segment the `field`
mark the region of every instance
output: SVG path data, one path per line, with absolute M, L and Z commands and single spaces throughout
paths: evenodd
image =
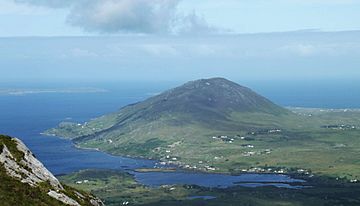
M 241 123 L 241 127 L 229 129 L 211 128 L 196 124 L 187 124 L 180 127 L 176 125 L 166 125 L 167 119 L 160 119 L 144 126 L 130 125 L 134 128 L 131 132 L 122 134 L 110 133 L 105 137 L 80 140 L 75 140 L 78 145 L 85 148 L 96 148 L 113 154 L 158 159 L 165 163 L 177 164 L 185 168 L 210 172 L 232 173 L 251 172 L 286 172 L 295 170 L 320 175 L 342 178 L 346 178 L 350 181 L 354 181 L 360 178 L 360 110 L 352 110 L 312 109 L 300 108 L 287 108 L 293 111 L 296 115 L 281 115 L 275 119 L 271 116 L 267 117 L 248 113 L 234 114 L 232 118 Z M 89 132 L 89 128 L 102 128 L 105 123 L 107 128 L 116 117 L 109 115 L 109 119 L 105 116 L 85 124 L 85 130 L 81 130 L 82 134 Z M 67 136 L 69 131 L 73 132 L 78 130 L 78 125 L 72 124 L 71 128 L 50 130 L 58 136 Z M 155 127 L 160 129 L 151 130 Z
M 275 205 L 298 206 L 302 205 L 306 206 L 339 205 L 356 205 L 360 204 L 359 191 L 360 193 L 360 185 L 343 182 L 339 182 L 330 178 L 309 178 L 307 184 L 313 185 L 313 188 L 299 189 L 283 189 L 272 187 L 251 188 L 235 187 L 224 189 L 208 188 L 186 185 L 169 185 L 156 188 L 146 187 L 137 183 L 131 175 L 117 171 L 101 170 L 85 170 L 70 175 L 59 177 L 60 180 L 73 187 L 90 192 L 99 197 L 104 201 L 107 206 L 112 206 L 124 204 L 151 206 L 149 205 L 159 206 L 176 205 L 180 206 L 211 205 L 222 206 L 243 205 L 270 206 Z

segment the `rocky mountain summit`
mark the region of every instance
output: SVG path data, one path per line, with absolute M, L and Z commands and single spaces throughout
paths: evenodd
M 104 204 L 100 200 L 90 195 L 62 185 L 54 175 L 48 170 L 44 166 L 25 145 L 22 141 L 16 138 L 0 135 L 0 165 L 1 179 L 5 182 L 1 182 L 0 191 L 0 200 L 6 205 L 24 205 L 32 205 L 36 198 L 40 198 L 41 205 L 63 205 L 78 206 L 82 205 L 101 206 Z M 15 195 L 20 197 L 29 195 L 28 199 L 12 199 L 11 195 L 8 197 L 4 195 L 11 192 L 6 187 L 12 188 L 10 189 L 16 191 Z M 21 194 L 20 192 L 24 192 L 26 194 Z

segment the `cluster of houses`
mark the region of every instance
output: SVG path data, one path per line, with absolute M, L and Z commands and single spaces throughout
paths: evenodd
M 254 148 L 254 145 L 250 144 L 244 144 L 242 145 L 241 146 L 241 147 L 246 148 Z
M 182 164 L 179 162 L 169 161 L 165 162 L 163 161 L 158 164 L 162 166 L 174 164 L 176 164 L 180 167 L 185 169 L 194 170 L 198 170 L 211 171 L 215 171 L 216 169 L 215 167 L 208 165 L 203 165 L 199 166 L 186 164 Z M 201 162 L 200 164 L 204 163 L 202 161 L 198 161 Z M 157 168 L 157 166 L 154 167 Z
M 287 172 L 285 169 L 281 169 L 265 168 L 258 167 L 255 167 L 247 169 L 243 169 L 240 171 L 247 173 L 272 173 L 283 174 Z
M 214 166 L 208 165 L 203 161 L 199 161 L 198 163 L 200 164 L 198 166 L 194 165 L 192 166 L 188 164 L 184 165 L 180 164 L 180 166 L 186 169 L 192 169 L 196 170 L 196 169 L 200 170 L 209 171 L 214 171 L 217 169 Z M 221 157 L 217 157 L 216 159 L 220 158 Z M 209 163 L 208 160 L 207 163 Z
M 218 139 L 223 141 L 224 142 L 233 143 L 235 139 L 227 136 L 225 135 L 222 135 L 218 136 L 213 136 L 212 139 Z
M 256 140 L 252 137 L 248 137 L 237 135 L 241 140 L 250 141 Z
M 182 143 L 180 142 L 175 142 L 167 147 L 167 149 L 158 147 L 159 148 L 153 149 L 157 152 L 163 151 L 164 157 L 160 158 L 161 162 L 159 164 L 160 168 L 162 166 L 174 164 L 186 169 L 202 170 L 209 171 L 216 171 L 216 168 L 212 166 L 211 165 L 209 161 L 199 161 L 198 164 L 191 165 L 187 164 L 183 164 L 179 162 L 180 158 L 171 154 L 173 149 L 174 148 L 178 145 Z M 213 136 L 212 139 L 220 140 L 227 143 L 232 143 L 237 139 L 246 140 L 247 137 L 238 135 L 235 137 L 230 137 L 226 135 L 220 135 L 218 136 Z M 269 154 L 273 151 L 270 149 L 264 149 L 266 150 L 252 151 L 246 151 L 242 153 L 242 156 L 247 157 L 249 157 L 255 155 L 260 155 Z M 242 144 L 241 147 L 250 149 L 255 148 L 255 146 L 251 144 Z M 216 156 L 212 158 L 215 162 L 220 160 L 224 157 Z M 268 131 L 272 133 L 282 131 L 280 130 L 275 129 L 275 130 Z
M 179 158 L 174 156 L 168 155 L 166 155 L 165 158 L 167 160 L 168 164 L 172 164 L 173 162 L 171 161 L 178 161 Z
M 198 161 L 198 165 L 182 164 L 184 163 L 179 162 L 179 157 L 172 156 L 170 155 L 166 155 L 165 157 L 161 159 L 162 161 L 156 164 L 158 165 L 154 168 L 161 167 L 166 165 L 170 165 L 174 164 L 185 169 L 199 170 L 210 171 L 214 171 L 217 169 L 213 166 L 206 164 L 210 162 L 208 161 Z M 218 160 L 224 157 L 214 157 L 214 160 Z M 168 149 L 167 151 L 169 151 Z
M 267 132 L 269 133 L 280 133 L 283 131 L 280 129 L 272 129 Z
M 288 172 L 290 171 L 285 168 L 276 168 L 268 167 L 264 168 L 260 167 L 251 167 L 253 168 L 246 169 L 242 169 L 241 172 L 248 173 L 270 173 L 283 174 L 290 173 Z M 297 169 L 296 171 L 298 174 L 309 175 L 309 176 L 313 176 L 308 170 L 304 169 Z
M 320 127 L 328 129 L 341 130 L 354 130 L 358 128 L 354 125 L 346 125 L 342 124 L 340 125 L 324 125 Z
M 338 181 L 342 181 L 346 180 L 351 183 L 360 183 L 360 180 L 356 179 L 353 179 L 347 180 L 346 177 L 336 177 L 337 182 Z
M 248 151 L 243 153 L 242 152 L 242 156 L 247 157 L 252 156 L 256 154 L 254 151 Z
M 129 205 L 129 201 L 125 201 L 121 204 L 124 205 Z
M 236 135 L 236 137 L 230 137 L 226 135 L 220 135 L 218 136 L 212 136 L 212 139 L 218 140 L 222 140 L 224 142 L 228 143 L 232 143 L 237 139 L 248 141 L 251 141 L 255 139 L 252 137 L 246 136 Z M 249 132 L 248 135 L 254 135 L 252 136 L 263 134 L 271 134 L 280 133 L 283 131 L 279 129 L 272 129 L 270 130 L 263 130 L 259 131 Z
M 209 171 L 214 171 L 217 169 L 215 167 L 206 165 L 204 168 Z
M 248 132 L 248 135 L 260 135 L 273 134 L 277 134 L 282 133 L 282 130 L 280 129 L 263 129 L 265 130 L 260 130 L 256 131 Z
M 74 182 L 77 184 L 81 184 L 86 183 L 84 184 L 89 183 L 89 180 L 84 180 L 82 181 L 78 181 Z
M 271 149 L 266 149 L 262 151 L 247 151 L 242 153 L 242 156 L 247 157 L 249 157 L 255 155 L 260 155 L 269 154 L 271 153 Z
M 263 129 L 265 130 L 261 130 L 249 132 L 248 131 L 247 136 L 236 135 L 236 137 L 230 137 L 226 135 L 212 136 L 212 139 L 218 140 L 222 140 L 224 142 L 228 143 L 232 143 L 237 139 L 248 141 L 250 141 L 254 140 L 254 137 L 250 137 L 253 136 L 260 135 L 273 134 L 277 134 L 282 133 L 282 130 L 280 129 Z M 250 135 L 252 136 L 249 136 Z

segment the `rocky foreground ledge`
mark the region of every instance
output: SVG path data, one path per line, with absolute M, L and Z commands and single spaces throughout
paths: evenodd
M 57 178 L 48 170 L 44 166 L 33 154 L 22 141 L 16 138 L 12 138 L 8 136 L 0 135 L 0 176 L 1 180 L 0 193 L 0 201 L 6 205 L 36 205 L 40 203 L 43 205 L 52 205 L 89 206 L 102 206 L 104 205 L 101 200 L 87 193 L 82 192 L 61 184 Z

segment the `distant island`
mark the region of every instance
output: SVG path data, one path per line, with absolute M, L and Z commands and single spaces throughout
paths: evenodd
M 47 130 L 45 134 L 58 136 L 71 139 L 74 143 L 83 148 L 95 148 L 116 155 L 149 158 L 160 160 L 162 164 L 175 164 L 185 169 L 201 171 L 236 174 L 241 173 L 290 173 L 294 172 L 310 176 L 317 175 L 345 179 L 349 182 L 357 182 L 360 177 L 360 166 L 353 158 L 359 154 L 360 110 L 333 110 L 298 108 L 286 108 L 279 106 L 248 88 L 222 78 L 212 78 L 192 81 L 143 101 L 126 106 L 114 112 L 83 123 L 62 122 L 57 128 Z
M 104 89 L 94 88 L 77 88 L 57 89 L 14 89 L 16 88 L 12 89 L 11 88 L 9 89 L 0 89 L 0 95 L 27 95 L 32 94 L 51 93 L 97 93 L 106 92 L 108 91 Z

